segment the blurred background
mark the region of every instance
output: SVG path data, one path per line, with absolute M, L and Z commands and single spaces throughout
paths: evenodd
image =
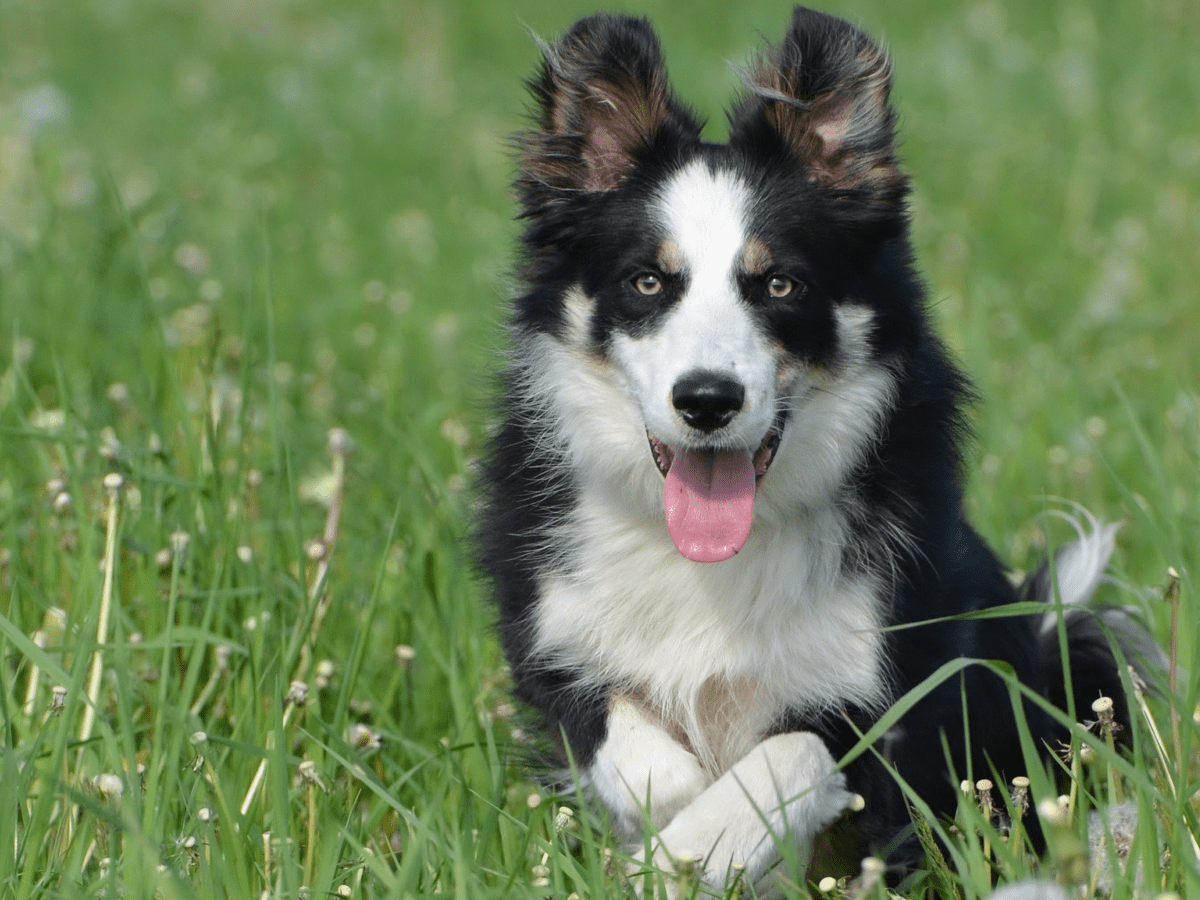
M 100 0 L 46 3 L 0 0 L 0 557 L 10 630 L 29 635 L 50 607 L 83 603 L 102 474 L 116 468 L 142 493 L 125 529 L 131 583 L 120 626 L 130 634 L 164 628 L 151 558 L 179 530 L 194 534 L 193 576 L 233 592 L 213 610 L 212 633 L 238 636 L 247 618 L 273 611 L 281 628 L 304 606 L 304 541 L 320 531 L 329 504 L 327 431 L 344 427 L 353 441 L 332 575 L 338 612 L 313 643 L 336 660 L 365 641 L 366 658 L 391 662 L 394 645 L 417 648 L 404 689 L 366 663 L 356 690 L 375 702 L 375 720 L 426 747 L 471 730 L 472 709 L 504 713 L 504 675 L 462 541 L 470 513 L 470 467 L 489 419 L 489 376 L 504 346 L 503 322 L 514 236 L 509 135 L 526 123 L 523 81 L 537 64 L 533 33 L 550 39 L 594 6 L 576 0 L 420 3 L 377 0 Z M 1157 596 L 1169 565 L 1186 574 L 1196 566 L 1200 504 L 1200 297 L 1200 12 L 1192 0 L 844 1 L 825 6 L 885 40 L 894 55 L 904 157 L 913 179 L 913 231 L 936 320 L 979 389 L 969 502 L 981 530 L 1017 568 L 1037 565 L 1048 511 L 1078 501 L 1104 520 L 1124 519 L 1115 570 L 1139 596 Z M 720 141 L 739 63 L 788 25 L 785 2 L 610 4 L 654 18 L 677 92 L 709 119 L 708 136 Z M 11 691 L 23 690 L 28 661 L 13 651 L 5 663 Z M 54 503 L 59 491 L 75 498 L 70 517 Z M 270 647 L 246 653 L 269 669 Z

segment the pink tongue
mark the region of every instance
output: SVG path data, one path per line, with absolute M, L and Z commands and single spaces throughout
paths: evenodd
M 746 452 L 690 450 L 677 449 L 665 480 L 664 509 L 669 532 L 676 547 L 683 556 L 696 562 L 717 562 L 731 558 L 743 547 L 751 528 L 755 495 L 755 469 L 751 455 Z

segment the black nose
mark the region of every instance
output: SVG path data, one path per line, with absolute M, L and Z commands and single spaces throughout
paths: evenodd
M 739 382 L 719 373 L 698 371 L 683 376 L 674 385 L 671 397 L 674 406 L 688 425 L 705 432 L 711 432 L 728 424 L 742 408 L 745 395 L 744 388 Z

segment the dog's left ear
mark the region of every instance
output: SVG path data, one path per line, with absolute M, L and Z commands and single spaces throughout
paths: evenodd
M 784 41 L 749 70 L 747 95 L 731 116 L 731 142 L 761 147 L 765 141 L 778 141 L 811 180 L 839 192 L 864 193 L 886 203 L 902 201 L 907 183 L 896 158 L 894 114 L 889 102 L 892 66 L 888 54 L 859 29 L 840 18 L 796 6 L 791 27 Z

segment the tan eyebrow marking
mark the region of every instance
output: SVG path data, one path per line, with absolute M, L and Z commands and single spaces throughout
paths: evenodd
M 665 274 L 678 275 L 684 269 L 684 262 L 682 250 L 674 240 L 666 239 L 657 246 L 656 260 L 660 269 Z
M 741 251 L 739 263 L 743 271 L 751 275 L 761 275 L 766 273 L 773 264 L 773 256 L 769 247 L 764 241 L 757 237 L 751 237 L 746 242 Z

